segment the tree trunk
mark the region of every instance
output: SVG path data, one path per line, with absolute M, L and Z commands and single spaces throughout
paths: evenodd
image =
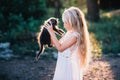
M 58 18 L 61 16 L 60 11 L 61 5 L 61 1 L 60 0 L 56 0 L 54 1 L 55 11 L 54 15 L 57 19 Z
M 97 22 L 98 21 L 100 17 L 99 16 L 99 7 L 98 0 L 87 0 L 87 12 L 88 10 L 87 14 L 87 18 L 88 20 Z

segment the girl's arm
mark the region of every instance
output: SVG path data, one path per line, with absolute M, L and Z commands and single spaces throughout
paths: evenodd
M 51 37 L 51 39 L 56 49 L 60 52 L 61 52 L 68 48 L 74 44 L 76 43 L 77 39 L 77 37 L 72 35 L 70 35 L 70 37 L 62 42 L 62 44 L 60 43 L 58 39 L 57 39 L 55 34 L 52 28 L 53 27 L 47 24 L 46 27 L 46 28 L 49 32 Z
M 62 44 L 60 43 L 56 37 L 55 33 L 52 31 L 51 33 L 50 31 L 51 38 L 53 42 L 53 43 L 58 51 L 61 52 L 70 47 L 74 44 L 76 43 L 77 39 L 77 37 L 75 36 L 70 35 L 70 37 L 64 41 L 63 40 Z

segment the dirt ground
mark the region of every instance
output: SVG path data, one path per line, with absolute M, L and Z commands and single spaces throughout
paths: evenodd
M 41 59 L 37 62 L 34 62 L 34 58 L 27 58 L 23 59 L 19 59 L 5 60 L 0 60 L 0 80 L 52 80 L 54 73 L 56 62 L 56 60 L 50 59 Z M 87 71 L 86 71 L 84 76 L 84 80 L 120 80 L 120 57 L 111 57 L 105 56 L 101 59 L 95 59 L 91 62 L 89 67 Z

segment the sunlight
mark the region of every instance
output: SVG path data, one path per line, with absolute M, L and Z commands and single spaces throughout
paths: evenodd
M 86 76 L 90 76 L 91 80 L 106 80 L 107 77 L 107 80 L 113 80 L 115 76 L 114 77 L 114 72 L 112 71 L 111 66 L 109 62 L 105 61 L 104 62 L 100 60 L 97 60 L 92 63 L 91 64 L 89 67 L 88 71 L 85 73 L 85 78 L 84 76 L 85 80 L 88 80 Z M 90 80 L 90 79 L 89 78 L 89 80 Z
M 120 16 L 120 9 L 116 10 L 115 10 L 102 14 L 101 17 L 104 16 L 108 16 L 106 17 L 110 18 L 114 16 Z
M 95 35 L 92 31 L 90 34 L 91 47 L 91 48 L 93 55 L 94 58 L 100 58 L 102 55 L 102 50 L 100 45 L 98 41 L 96 40 Z

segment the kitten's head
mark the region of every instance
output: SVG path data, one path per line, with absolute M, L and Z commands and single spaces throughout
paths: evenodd
M 58 19 L 53 17 L 49 18 L 47 21 L 49 25 L 51 23 L 53 27 L 58 25 Z

